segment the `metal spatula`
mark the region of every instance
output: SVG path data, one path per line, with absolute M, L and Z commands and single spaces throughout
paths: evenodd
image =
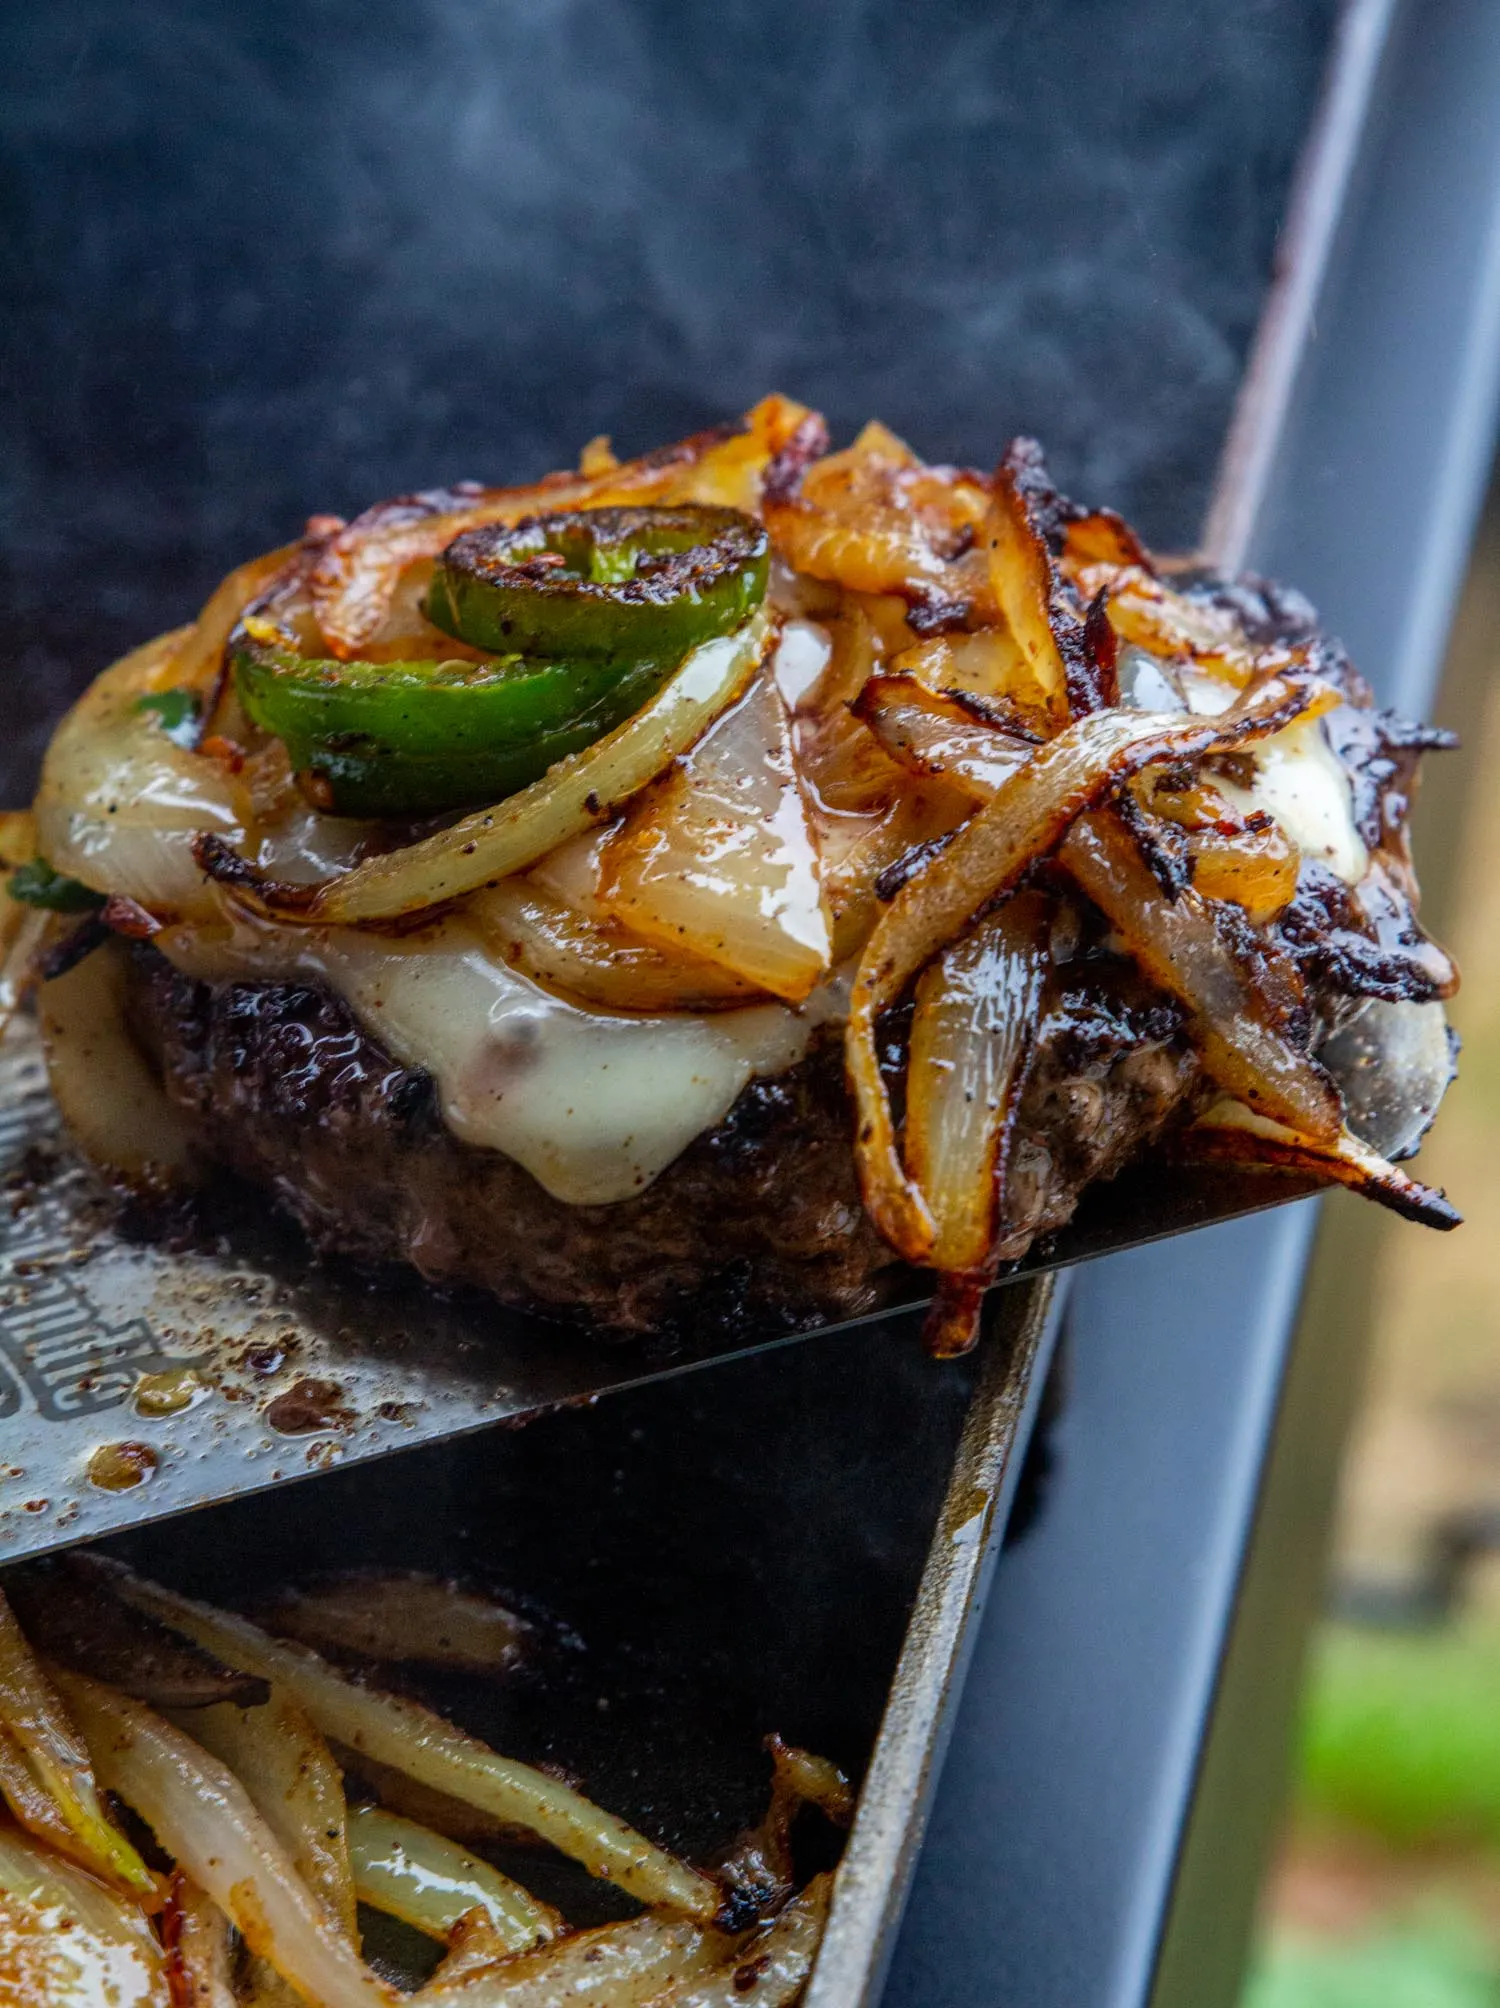
M 347 1463 L 492 1425 L 801 1336 L 780 1333 L 742 1344 L 687 1340 L 668 1351 L 595 1343 L 483 1301 L 440 1298 L 417 1282 L 373 1285 L 341 1267 L 312 1261 L 302 1240 L 264 1213 L 238 1220 L 216 1240 L 176 1246 L 136 1237 L 61 1135 L 33 1032 L 21 1024 L 0 1055 L 0 1173 L 9 1203 L 0 1222 L 0 1560 L 34 1554 Z M 1009 1281 L 1274 1205 L 1316 1189 L 1310 1179 L 1224 1167 L 1143 1166 L 1088 1194 L 1073 1223 L 1020 1263 Z M 1382 1103 L 1380 1144 L 1399 1147 L 1440 1096 L 1438 1046 L 1406 1033 L 1405 1092 Z M 929 1281 L 910 1273 L 881 1317 L 907 1316 L 915 1343 Z M 1351 1045 L 1365 1062 L 1382 1035 L 1373 1020 Z

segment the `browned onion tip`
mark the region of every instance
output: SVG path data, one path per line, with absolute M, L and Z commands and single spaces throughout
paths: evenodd
M 924 1321 L 922 1336 L 923 1345 L 931 1357 L 940 1360 L 959 1358 L 973 1350 L 980 1335 L 984 1292 L 990 1278 L 943 1273 L 939 1279 L 937 1293 Z
M 275 880 L 254 865 L 217 834 L 202 831 L 193 838 L 191 849 L 194 861 L 205 875 L 229 891 L 237 902 L 264 917 L 287 919 L 312 907 L 319 889 L 316 884 L 297 884 Z
M 1419 1224 L 1447 1232 L 1463 1223 L 1463 1217 L 1441 1192 L 1412 1179 L 1345 1130 L 1332 1145 L 1325 1146 L 1274 1125 L 1255 1122 L 1253 1128 L 1241 1119 L 1216 1119 L 1213 1111 L 1183 1133 L 1178 1144 L 1180 1153 L 1195 1160 L 1260 1166 L 1310 1174 L 1346 1187 Z

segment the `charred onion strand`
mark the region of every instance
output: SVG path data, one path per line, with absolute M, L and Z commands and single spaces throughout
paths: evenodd
M 402 1997 L 370 1973 L 298 1875 L 286 1853 L 233 1772 L 152 1711 L 78 1674 L 58 1673 L 58 1681 L 85 1735 L 102 1781 L 145 1819 L 162 1845 L 240 1930 L 251 1950 L 318 2008 L 392 2008 Z
M 662 2008 L 740 2008 L 747 2003 L 753 2008 L 783 2008 L 795 2001 L 811 1974 L 831 1900 L 832 1876 L 816 1877 L 772 1923 L 742 1945 L 732 1968 L 721 1970 L 677 1989 L 667 1996 Z
M 993 503 L 986 529 L 991 585 L 1000 608 L 1029 663 L 1037 686 L 1058 722 L 1086 714 L 1098 707 L 1099 694 L 1083 621 L 1069 597 L 1050 552 L 1035 506 L 1039 489 L 1051 498 L 1039 445 L 1030 439 L 1016 439 L 996 472 Z
M 1156 761 L 1198 758 L 1274 732 L 1327 695 L 1322 685 L 1272 678 L 1239 706 L 1210 720 L 1105 710 L 1078 721 L 1034 754 L 899 892 L 880 919 L 865 950 L 854 983 L 846 1039 L 846 1068 L 858 1116 L 857 1157 L 865 1204 L 879 1230 L 906 1260 L 931 1261 L 936 1228 L 927 1204 L 902 1167 L 889 1098 L 878 1060 L 878 1021 L 925 965 L 983 909 L 1011 889 L 1027 867 L 1055 849 L 1072 823 L 1130 776 Z
M 1462 1217 L 1441 1192 L 1415 1181 L 1344 1128 L 1331 1142 L 1321 1142 L 1260 1116 L 1239 1102 L 1225 1100 L 1216 1104 L 1181 1136 L 1181 1151 L 1194 1158 L 1218 1162 L 1260 1164 L 1309 1173 L 1342 1184 L 1415 1222 L 1445 1231 L 1462 1224 Z
M 500 1819 L 527 1826 L 597 1875 L 609 1879 L 639 1899 L 705 1919 L 716 1915 L 722 1899 L 717 1885 L 557 1779 L 497 1753 L 413 1701 L 354 1684 L 309 1650 L 273 1640 L 245 1619 L 215 1610 L 123 1571 L 110 1577 L 127 1600 L 178 1630 L 225 1662 L 280 1684 L 299 1701 L 324 1734 L 435 1789 L 476 1805 Z
M 1337 1088 L 1318 1066 L 1288 1038 L 1277 1021 L 1279 1010 L 1249 961 L 1224 934 L 1214 906 L 1191 888 L 1166 901 L 1132 837 L 1114 815 L 1104 812 L 1079 819 L 1059 849 L 1058 860 L 1124 937 L 1131 951 L 1154 982 L 1189 1006 L 1190 1034 L 1212 1079 L 1260 1112 L 1322 1142 L 1332 1142 L 1339 1134 L 1343 1118 Z M 1259 951 L 1270 959 L 1272 949 L 1263 943 Z
M 1275 1002 L 1266 994 L 1264 975 L 1249 965 L 1205 898 L 1184 886 L 1165 899 L 1136 842 L 1112 813 L 1083 817 L 1059 848 L 1058 858 L 1115 925 L 1154 981 L 1186 1003 L 1194 1014 L 1194 1037 L 1210 1074 L 1235 1093 L 1311 1133 L 1333 1136 L 1340 1122 L 1336 1093 L 1317 1067 L 1282 1034 Z M 943 773 L 983 801 L 995 797 L 996 777 L 1014 757 L 1011 739 L 951 716 L 946 726 L 931 708 L 920 715 L 931 729 L 915 732 L 898 705 L 894 723 L 885 702 L 877 696 L 870 713 L 884 743 L 925 773 L 940 759 Z M 1298 979 L 1283 957 L 1261 940 L 1256 953 L 1294 992 Z
M 267 880 L 223 842 L 204 841 L 195 852 L 202 869 L 233 888 L 238 897 L 272 917 L 318 924 L 354 924 L 387 919 L 452 899 L 525 869 L 558 845 L 604 820 L 695 742 L 708 725 L 744 690 L 764 653 L 771 634 L 771 620 L 763 610 L 735 634 L 709 641 L 691 652 L 673 676 L 634 716 L 586 749 L 560 762 L 539 780 L 495 807 L 473 813 L 416 844 L 380 855 L 331 880 L 297 886 Z

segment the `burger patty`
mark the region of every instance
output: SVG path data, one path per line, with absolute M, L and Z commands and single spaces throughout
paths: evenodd
M 554 1198 L 511 1158 L 461 1142 L 443 1125 L 431 1076 L 393 1060 L 333 992 L 303 983 L 206 983 L 182 975 L 150 946 L 136 945 L 129 961 L 129 1021 L 207 1160 L 269 1191 L 320 1248 L 369 1263 L 410 1262 L 432 1283 L 477 1286 L 504 1302 L 623 1336 L 668 1332 L 687 1315 L 726 1334 L 788 1330 L 874 1311 L 891 1298 L 903 1271 L 862 1208 L 853 1157 L 853 1121 L 838 1035 L 823 1034 L 798 1067 L 747 1085 L 724 1120 L 694 1141 L 643 1193 L 609 1205 L 572 1205 Z M 1086 987 L 1057 986 L 1017 1117 L 1001 1251 L 1010 1258 L 1070 1218 L 1082 1188 L 1119 1167 L 1200 1099 L 1201 1073 L 1178 1012 L 1118 957 L 1090 957 Z M 890 1025 L 893 1073 L 903 1057 L 904 1027 Z

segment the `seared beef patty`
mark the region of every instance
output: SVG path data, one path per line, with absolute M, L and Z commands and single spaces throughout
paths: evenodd
M 742 1330 L 790 1329 L 874 1310 L 889 1298 L 901 1271 L 860 1205 L 852 1148 L 853 1123 L 838 1036 L 825 1036 L 802 1063 L 780 1077 L 751 1081 L 721 1124 L 700 1137 L 640 1195 L 609 1205 L 571 1206 L 552 1197 L 515 1161 L 457 1140 L 442 1123 L 431 1077 L 395 1062 L 331 992 L 301 983 L 211 985 L 180 975 L 156 950 L 138 946 L 131 957 L 130 1020 L 208 1159 L 269 1190 L 320 1247 L 369 1262 L 409 1261 L 433 1282 L 476 1285 L 504 1301 L 622 1335 L 667 1330 L 685 1314 Z M 1197 1098 L 1201 1075 L 1175 1007 L 1147 989 L 1125 961 L 1090 957 L 1086 990 L 1059 984 L 1020 1111 L 1009 1184 L 1006 1253 L 1070 1218 L 1082 1187 L 1118 1168 Z

